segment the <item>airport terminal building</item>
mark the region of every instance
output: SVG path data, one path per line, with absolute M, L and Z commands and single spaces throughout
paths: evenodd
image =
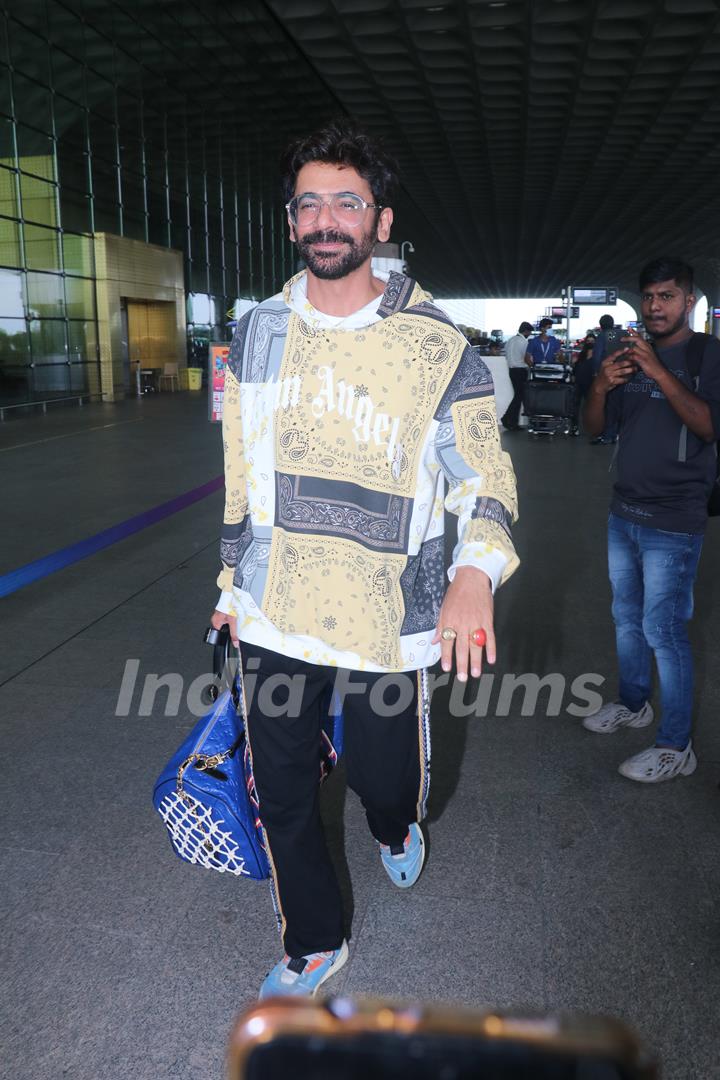
M 283 147 L 333 117 L 354 116 L 396 156 L 402 180 L 382 266 L 408 269 L 396 292 L 444 299 L 559 298 L 568 286 L 606 316 L 619 298 L 641 312 L 638 271 L 657 256 L 678 256 L 694 268 L 696 294 L 708 300 L 708 333 L 720 338 L 720 7 L 712 0 L 0 0 L 0 624 L 0 729 L 3 749 L 1 1075 L 11 1080 L 220 1080 L 233 1017 L 256 1003 L 258 987 L 281 953 L 269 884 L 189 865 L 175 857 L 151 800 L 156 779 L 207 709 L 213 652 L 202 638 L 218 600 L 225 481 L 222 436 L 196 381 L 212 342 L 228 345 L 241 313 L 278 293 L 299 269 L 278 171 Z M 688 623 L 695 677 L 692 721 L 697 767 L 662 784 L 632 783 L 617 767 L 651 742 L 650 729 L 587 730 L 582 720 L 618 693 L 617 645 L 608 572 L 608 509 L 622 446 L 573 422 L 532 435 L 510 419 L 497 436 L 490 405 L 461 429 L 466 447 L 487 440 L 499 475 L 517 479 L 519 518 L 509 531 L 521 565 L 493 599 L 497 661 L 464 685 L 428 668 L 434 687 L 422 775 L 427 859 L 413 889 L 395 888 L 384 871 L 359 798 L 345 782 L 347 754 L 324 783 L 319 803 L 349 940 L 349 962 L 328 985 L 341 1002 L 364 996 L 480 1010 L 489 1037 L 506 1011 L 531 1044 L 565 1031 L 556 1013 L 610 1016 L 630 1026 L 661 1063 L 666 1080 L 716 1080 L 719 1021 L 720 551 L 717 520 L 708 520 Z M 251 552 L 239 519 L 222 536 L 258 592 L 273 580 L 280 614 L 286 576 L 301 578 L 339 509 L 323 485 L 353 491 L 347 528 L 366 528 L 361 563 L 375 567 L 372 596 L 385 596 L 411 540 L 432 550 L 437 581 L 451 562 L 458 518 L 446 513 L 443 560 L 441 486 L 383 488 L 326 461 L 321 479 L 297 465 L 309 439 L 286 429 L 287 469 L 256 469 L 289 533 L 315 528 L 268 571 L 275 519 L 268 510 Z M 457 399 L 516 385 L 496 341 L 486 341 Z M 447 362 L 447 341 L 464 356 L 467 342 L 427 301 L 433 322 L 423 363 Z M 322 625 L 336 627 L 340 605 L 354 599 L 337 556 Z M 462 472 L 461 455 L 446 436 L 456 400 L 433 415 L 437 454 Z M 482 490 L 463 527 L 484 513 L 506 538 L 509 515 Z M 405 413 L 374 413 L 375 435 L 388 441 Z M 355 379 L 352 401 L 369 428 L 368 379 Z M 250 407 L 246 418 L 264 454 L 266 432 Z M 318 316 L 330 366 L 343 359 Z M 570 401 L 577 383 L 565 364 L 558 380 Z M 409 360 L 396 379 L 399 392 L 413 393 Z M 688 448 L 687 429 L 678 441 L 678 471 Z M 523 376 L 525 341 L 518 335 L 516 359 Z M 389 464 L 402 476 L 402 446 Z

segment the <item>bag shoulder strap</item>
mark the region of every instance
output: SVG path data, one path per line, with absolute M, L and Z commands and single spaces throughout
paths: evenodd
M 686 355 L 687 364 L 689 373 L 695 383 L 699 377 L 700 370 L 702 363 L 708 344 L 711 339 L 711 335 L 699 332 L 694 332 L 688 343 Z

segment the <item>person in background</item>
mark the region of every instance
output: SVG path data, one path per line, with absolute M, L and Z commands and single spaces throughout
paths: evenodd
M 528 376 L 529 357 L 528 350 L 528 339 L 533 329 L 531 323 L 524 321 L 519 326 L 518 333 L 508 340 L 505 347 L 505 355 L 507 360 L 513 391 L 513 399 L 502 417 L 501 422 L 504 428 L 509 431 L 518 430 L 520 410 L 522 403 L 523 389 Z
M 693 590 L 706 526 L 708 497 L 716 474 L 716 441 L 720 433 L 720 342 L 713 337 L 694 335 L 688 321 L 696 301 L 692 268 L 678 258 L 661 258 L 648 264 L 639 275 L 642 317 L 654 345 L 629 329 L 623 346 L 605 357 L 590 390 L 583 417 L 589 434 L 598 433 L 611 418 L 622 432 L 617 455 L 617 471 L 608 524 L 608 557 L 619 668 L 619 697 L 582 721 L 587 730 L 608 735 L 621 727 L 642 728 L 654 722 L 651 697 L 653 655 L 657 669 L 662 713 L 654 744 L 619 765 L 621 775 L 646 784 L 692 774 L 698 764 L 691 741 L 693 698 L 693 661 L 687 626 L 693 612 Z
M 561 349 L 560 341 L 552 334 L 551 329 L 553 325 L 552 319 L 546 317 L 540 320 L 539 327 L 540 335 L 529 342 L 527 350 L 530 360 L 530 366 L 562 362 L 562 356 L 558 355 Z
M 596 339 L 596 335 L 591 330 L 585 337 L 580 352 L 574 365 L 574 376 L 577 389 L 579 408 L 589 392 L 594 375 L 593 366 L 593 351 Z
M 592 355 L 592 376 L 594 377 L 598 374 L 603 360 L 607 354 L 607 331 L 614 328 L 614 317 L 609 314 L 605 314 L 600 317 L 599 323 L 600 331 L 596 339 Z M 617 424 L 609 423 L 601 433 L 590 441 L 592 445 L 599 445 L 614 444 L 618 439 Z

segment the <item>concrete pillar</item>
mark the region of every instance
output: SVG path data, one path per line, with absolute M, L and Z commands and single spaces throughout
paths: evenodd
M 623 288 L 618 289 L 618 297 L 625 302 L 634 308 L 636 313 L 636 319 L 641 320 L 640 305 L 640 294 L 628 288 Z
M 696 283 L 705 294 L 708 304 L 708 315 L 709 333 L 716 337 L 720 338 L 720 259 L 714 258 L 705 258 L 696 262 Z
M 720 339 L 720 281 L 714 281 L 711 286 L 706 292 L 708 304 L 708 313 L 709 333 Z

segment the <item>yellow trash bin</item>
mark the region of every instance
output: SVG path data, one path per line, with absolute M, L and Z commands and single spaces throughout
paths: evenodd
M 188 367 L 188 389 L 191 391 L 200 391 L 202 388 L 202 375 L 203 373 L 202 368 L 196 368 Z

